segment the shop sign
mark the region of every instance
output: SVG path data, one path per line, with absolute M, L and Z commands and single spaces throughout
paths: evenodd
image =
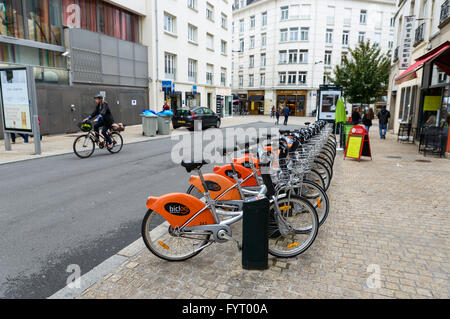
M 413 29 L 415 18 L 414 16 L 406 16 L 404 20 L 403 33 L 400 56 L 399 57 L 399 69 L 401 70 L 406 69 L 410 66 L 411 62 L 411 55 L 413 44 L 413 34 L 414 30 Z

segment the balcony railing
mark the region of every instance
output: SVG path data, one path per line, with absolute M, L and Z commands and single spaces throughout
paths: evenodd
M 440 23 L 443 23 L 450 15 L 450 0 L 446 0 L 441 6 L 440 21 Z
M 416 27 L 415 34 L 415 43 L 421 42 L 424 41 L 424 31 L 425 23 L 424 21 L 417 29 Z

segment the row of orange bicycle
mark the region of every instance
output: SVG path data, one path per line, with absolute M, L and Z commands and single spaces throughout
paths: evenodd
M 271 255 L 282 258 L 294 257 L 305 252 L 313 243 L 321 226 L 326 220 L 330 210 L 330 203 L 326 192 L 329 187 L 333 174 L 333 166 L 336 153 L 336 141 L 331 125 L 321 120 L 308 127 L 282 131 L 276 136 L 267 135 L 229 147 L 220 149 L 229 164 L 214 167 L 212 173 L 203 174 L 202 168 L 208 161 L 182 161 L 181 164 L 189 173 L 196 172 L 189 180 L 190 185 L 186 193 L 171 193 L 158 197 L 149 197 L 146 205 L 148 209 L 142 224 L 142 237 L 147 248 L 157 257 L 170 261 L 182 261 L 193 257 L 212 244 L 233 241 L 240 247 L 240 240 L 233 236 L 231 225 L 242 220 L 244 203 L 265 197 L 269 199 L 268 250 Z M 245 156 L 230 159 L 230 154 L 240 149 Z

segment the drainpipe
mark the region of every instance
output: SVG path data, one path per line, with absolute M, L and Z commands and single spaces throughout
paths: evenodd
M 155 108 L 157 108 L 158 94 L 159 71 L 159 39 L 158 18 L 158 0 L 155 0 L 155 46 L 156 66 L 156 77 L 154 85 L 154 95 L 153 99 L 154 99 Z

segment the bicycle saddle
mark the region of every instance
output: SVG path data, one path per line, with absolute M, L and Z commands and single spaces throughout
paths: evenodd
M 188 173 L 189 173 L 193 170 L 199 169 L 203 166 L 210 163 L 208 161 L 202 160 L 202 162 L 185 162 L 184 159 L 181 163 L 181 166 L 185 168 Z

